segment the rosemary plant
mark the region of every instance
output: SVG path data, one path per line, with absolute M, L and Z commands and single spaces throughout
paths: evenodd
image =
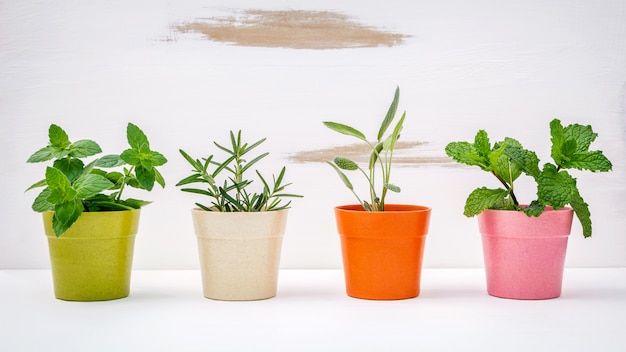
M 282 193 L 291 183 L 283 184 L 286 167 L 282 168 L 277 177 L 272 174 L 272 183 L 268 182 L 257 169 L 255 173 L 262 184 L 261 190 L 257 192 L 249 190 L 254 181 L 247 178 L 247 172 L 258 162 L 270 154 L 266 152 L 258 155 L 249 160 L 243 157 L 266 140 L 264 138 L 252 144 L 243 143 L 240 130 L 236 135 L 230 130 L 230 148 L 214 142 L 215 147 L 227 154 L 226 160 L 219 162 L 214 160 L 214 155 L 199 159 L 195 159 L 181 149 L 180 153 L 192 167 L 192 174 L 178 182 L 177 187 L 197 183 L 204 184 L 207 188 L 181 188 L 181 191 L 203 195 L 212 198 L 211 204 L 207 205 L 199 203 L 194 203 L 200 208 L 207 211 L 232 212 L 248 212 L 275 211 L 290 208 L 291 200 L 283 204 L 283 198 L 303 197 L 301 195 Z M 219 176 L 223 177 L 218 181 Z

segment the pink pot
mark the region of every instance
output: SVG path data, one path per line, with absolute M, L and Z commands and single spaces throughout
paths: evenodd
M 561 295 L 562 282 L 568 237 L 570 233 L 573 216 L 573 210 L 567 207 L 557 210 L 549 208 L 539 217 L 529 217 L 520 211 L 492 210 L 485 210 L 478 217 L 479 229 L 482 235 L 482 240 L 487 283 L 487 290 L 490 295 L 504 298 L 519 299 L 544 299 L 555 298 Z

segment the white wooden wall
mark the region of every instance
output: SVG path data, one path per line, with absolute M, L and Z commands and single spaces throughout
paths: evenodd
M 388 202 L 424 204 L 434 208 L 425 257 L 426 267 L 481 267 L 482 255 L 475 219 L 463 218 L 462 209 L 466 195 L 478 185 L 496 186 L 490 176 L 446 162 L 443 147 L 452 140 L 471 140 L 478 129 L 487 129 L 494 140 L 510 135 L 538 152 L 543 160 L 549 157 L 549 121 L 556 116 L 566 123 L 592 124 L 600 136 L 594 146 L 614 161 L 613 173 L 578 176 L 581 192 L 591 207 L 595 237 L 584 240 L 577 223 L 571 235 L 567 266 L 626 266 L 625 214 L 621 206 L 626 196 L 624 183 L 626 98 L 626 4 L 623 0 L 413 1 L 247 1 L 243 0 L 69 1 L 0 0 L 0 150 L 5 151 L 0 169 L 0 217 L 4 226 L 0 239 L 0 268 L 48 268 L 47 248 L 39 215 L 29 209 L 35 193 L 23 190 L 43 176 L 43 166 L 24 163 L 31 153 L 46 143 L 48 125 L 55 122 L 65 128 L 72 139 L 95 138 L 107 152 L 120 152 L 125 146 L 124 128 L 130 120 L 144 129 L 154 147 L 170 159 L 163 169 L 169 187 L 142 196 L 155 202 L 144 209 L 135 251 L 135 269 L 198 268 L 196 246 L 189 212 L 196 199 L 173 186 L 189 171 L 178 151 L 180 147 L 196 155 L 208 154 L 212 140 L 225 141 L 229 129 L 242 129 L 249 140 L 267 137 L 266 149 L 272 153 L 262 168 L 271 174 L 286 164 L 293 191 L 306 196 L 293 203 L 283 249 L 282 268 L 337 268 L 341 266 L 339 242 L 334 225 L 333 206 L 354 201 L 331 169 L 313 155 L 328 156 L 353 142 L 326 129 L 320 121 L 333 120 L 355 125 L 373 136 L 398 84 L 401 90 L 400 109 L 408 114 L 402 140 L 422 144 L 399 151 L 400 161 L 392 176 L 403 192 L 389 197 Z M 209 28 L 236 33 L 271 18 L 272 12 L 344 14 L 338 28 L 364 32 L 369 44 L 381 35 L 380 46 L 356 47 L 350 40 L 333 49 L 293 48 L 311 38 L 285 40 L 282 47 L 274 47 L 271 29 L 259 26 L 260 38 L 243 37 L 241 45 L 215 40 L 190 29 L 189 24 L 203 23 Z M 340 31 L 335 26 L 321 35 L 321 43 L 337 45 Z M 531 201 L 533 193 L 520 198 Z M 252 17 L 249 10 L 262 10 Z

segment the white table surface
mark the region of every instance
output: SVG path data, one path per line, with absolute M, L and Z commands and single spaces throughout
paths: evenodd
M 268 300 L 247 302 L 225 302 L 206 299 L 202 296 L 199 270 L 150 271 L 134 270 L 130 296 L 124 299 L 104 302 L 68 302 L 54 299 L 49 270 L 0 270 L 0 351 L 253 351 L 582 351 L 589 352 L 626 351 L 626 268 L 602 269 L 567 269 L 565 273 L 563 292 L 561 298 L 539 301 L 520 301 L 496 298 L 486 294 L 483 269 L 424 269 L 421 295 L 414 299 L 395 301 L 370 301 L 351 298 L 345 295 L 342 270 L 281 270 L 277 297 Z

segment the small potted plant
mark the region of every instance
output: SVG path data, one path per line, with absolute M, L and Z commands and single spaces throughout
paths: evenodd
M 381 124 L 375 142 L 369 141 L 363 133 L 352 127 L 336 122 L 322 122 L 325 126 L 336 132 L 356 138 L 365 144 L 369 150 L 369 162 L 367 166 L 361 166 L 349 159 L 337 156 L 332 162 L 327 162 L 337 173 L 345 186 L 354 194 L 359 203 L 334 207 L 336 222 L 341 241 L 343 264 L 347 294 L 352 297 L 365 299 L 386 300 L 414 298 L 419 295 L 423 253 L 426 235 L 428 231 L 431 208 L 419 205 L 395 204 L 386 204 L 387 192 L 400 192 L 400 187 L 391 183 L 391 174 L 394 149 L 404 123 L 406 111 L 401 117 L 389 135 L 385 134 L 395 118 L 399 100 L 400 89 L 396 88 L 393 100 Z M 359 197 L 351 181 L 344 171 L 361 173 L 368 188 L 369 197 Z
M 52 161 L 52 165 L 46 167 L 45 178 L 27 189 L 44 187 L 32 205 L 33 210 L 43 213 L 45 230 L 48 240 L 55 295 L 58 299 L 82 301 L 108 300 L 126 297 L 129 293 L 135 235 L 138 228 L 140 208 L 151 202 L 130 198 L 123 198 L 123 191 L 128 187 L 151 191 L 156 182 L 164 188 L 165 182 L 157 167 L 168 162 L 163 155 L 151 149 L 147 137 L 139 127 L 129 122 L 127 126 L 127 139 L 130 147 L 118 155 L 107 155 L 87 163 L 82 160 L 103 152 L 94 140 L 80 140 L 71 142 L 66 132 L 58 125 L 52 124 L 49 128 L 49 144 L 35 152 L 26 162 L 32 163 Z M 122 168 L 114 171 L 104 171 L 109 168 Z
M 478 130 L 473 142 L 451 142 L 445 148 L 447 155 L 460 163 L 479 167 L 493 175 L 502 187 L 498 188 L 481 187 L 474 190 L 466 200 L 464 215 L 471 217 L 478 215 L 478 223 L 482 238 L 488 294 L 499 297 L 518 299 L 544 299 L 560 297 L 567 243 L 574 213 L 580 221 L 584 237 L 592 236 L 592 226 L 589 208 L 579 192 L 576 180 L 566 169 L 588 170 L 594 172 L 605 172 L 611 170 L 612 164 L 601 151 L 589 151 L 590 145 L 597 137 L 591 126 L 573 124 L 563 127 L 560 120 L 555 119 L 550 122 L 551 148 L 552 163 L 545 163 L 541 169 L 535 152 L 525 149 L 519 141 L 509 137 L 492 145 L 486 131 Z M 536 184 L 537 198 L 528 203 L 521 203 L 515 191 L 514 181 L 523 174 L 532 177 Z
M 302 196 L 283 192 L 291 183 L 284 184 L 285 167 L 270 181 L 255 169 L 259 186 L 254 191 L 255 184 L 247 176 L 252 167 L 269 154 L 267 152 L 248 158 L 250 152 L 266 140 L 264 138 L 250 145 L 242 141 L 241 130 L 236 134 L 230 131 L 230 148 L 214 142 L 215 146 L 227 155 L 224 161 L 216 161 L 213 154 L 201 159 L 195 159 L 181 149 L 180 153 L 192 167 L 192 174 L 179 182 L 176 186 L 186 186 L 192 184 L 202 184 L 201 188 L 180 188 L 184 191 L 208 197 L 210 204 L 195 203 L 197 207 L 192 210 L 192 217 L 198 244 L 204 296 L 211 299 L 222 300 L 257 300 L 270 298 L 276 295 L 282 240 L 287 220 L 287 214 L 291 201 L 283 202 L 285 198 Z

